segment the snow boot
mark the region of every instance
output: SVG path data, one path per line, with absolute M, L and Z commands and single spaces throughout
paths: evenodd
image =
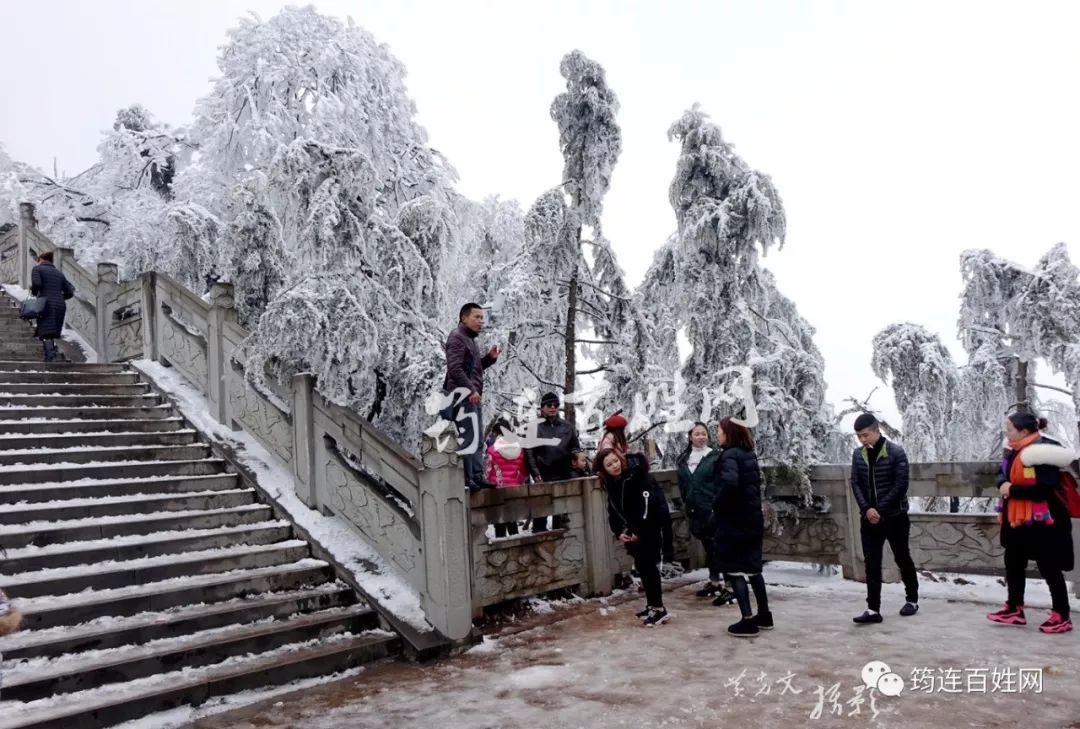
M 753 620 L 759 629 L 764 630 L 772 630 L 774 627 L 773 617 L 771 611 L 765 610 L 767 611 L 761 611 L 753 617 Z
M 917 602 L 906 602 L 904 606 L 899 610 L 899 615 L 906 617 L 915 615 L 918 612 L 919 606 Z

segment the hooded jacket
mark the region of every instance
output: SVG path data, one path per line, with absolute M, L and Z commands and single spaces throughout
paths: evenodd
M 524 450 L 519 443 L 509 441 L 500 435 L 488 449 L 489 465 L 486 479 L 500 488 L 513 487 L 524 484 L 528 476 L 526 467 Z

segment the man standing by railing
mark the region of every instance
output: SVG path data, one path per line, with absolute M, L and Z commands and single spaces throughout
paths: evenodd
M 496 362 L 500 352 L 498 346 L 492 346 L 482 358 L 476 340 L 484 326 L 485 314 L 479 304 L 471 302 L 464 305 L 459 312 L 459 324 L 448 336 L 446 347 L 447 372 L 444 382 L 444 391 L 452 395 L 452 417 L 448 418 L 457 425 L 462 447 L 459 451 L 463 456 L 466 487 L 470 490 L 495 487 L 484 479 L 482 434 L 483 426 L 481 407 L 484 370 Z M 463 394 L 467 392 L 463 399 L 452 393 L 456 390 Z
M 900 611 L 900 616 L 913 616 L 918 610 L 918 578 L 909 548 L 910 526 L 908 511 L 909 465 L 906 453 L 898 444 L 887 441 L 881 433 L 879 422 L 873 414 L 863 413 L 855 420 L 854 427 L 860 445 L 853 453 L 851 477 L 851 487 L 861 515 L 860 532 L 865 561 L 868 610 L 852 620 L 859 625 L 882 623 L 883 619 L 880 613 L 883 550 L 885 541 L 889 542 L 905 588 L 906 602 Z

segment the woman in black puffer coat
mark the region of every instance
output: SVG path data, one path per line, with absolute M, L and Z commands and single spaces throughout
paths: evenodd
M 647 603 L 645 609 L 636 614 L 648 627 L 665 623 L 670 619 L 664 606 L 658 563 L 663 556 L 665 527 L 670 524 L 670 514 L 664 493 L 649 472 L 648 463 L 642 454 L 624 454 L 614 449 L 604 449 L 597 454 L 596 461 L 599 479 L 607 491 L 609 524 L 612 532 L 623 544 L 632 558 L 645 590 Z
M 743 618 L 728 628 L 729 634 L 739 637 L 756 636 L 760 629 L 771 629 L 773 625 L 762 574 L 764 526 L 761 497 L 762 478 L 750 431 L 730 418 L 720 420 L 716 439 L 721 451 L 715 468 L 716 494 L 713 505 L 716 528 L 714 545 L 716 564 L 724 573 L 725 579 L 735 595 Z M 751 610 L 748 581 L 757 602 L 758 614 L 754 615 Z
M 44 362 L 54 362 L 57 358 L 58 352 L 55 340 L 61 337 L 66 313 L 66 301 L 74 296 L 74 288 L 61 271 L 54 266 L 52 252 L 43 252 L 38 259 L 38 264 L 31 271 L 31 295 L 46 298 L 46 304 L 44 310 L 38 318 L 35 334 L 43 343 Z

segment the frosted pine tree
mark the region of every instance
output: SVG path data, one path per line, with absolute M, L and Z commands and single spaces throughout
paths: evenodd
M 567 287 L 567 312 L 564 318 L 564 392 L 575 392 L 578 373 L 577 363 L 578 312 L 589 305 L 579 303 L 582 285 L 598 287 L 592 291 L 604 294 L 587 272 L 582 249 L 582 228 L 593 230 L 597 239 L 602 239 L 600 220 L 604 198 L 610 186 L 612 172 L 622 150 L 621 131 L 616 121 L 619 100 L 607 84 L 604 68 L 575 49 L 561 60 L 560 71 L 567 83 L 565 92 L 557 96 L 551 107 L 551 116 L 559 127 L 560 145 L 564 160 L 563 190 L 569 198 L 568 209 L 560 217 L 562 228 L 547 238 L 553 245 L 568 247 L 565 256 L 570 265 L 564 270 L 568 277 L 561 284 Z M 611 302 L 592 300 L 591 305 L 597 311 L 585 311 L 594 317 L 604 319 Z M 617 276 L 609 261 L 605 265 L 609 287 Z M 565 409 L 567 421 L 575 423 L 575 411 L 569 402 Z M 601 256 L 613 262 L 610 250 L 600 243 Z M 562 200 L 551 195 L 546 202 L 553 206 Z
M 954 458 L 951 428 L 960 382 L 958 371 L 953 359 L 937 335 L 916 324 L 900 323 L 887 326 L 873 338 L 872 368 L 875 374 L 892 387 L 902 419 L 903 444 L 912 462 L 950 461 Z
M 739 403 L 725 403 L 716 396 L 731 391 L 733 368 L 748 366 L 753 374 L 753 398 L 760 421 L 754 428 L 763 458 L 779 467 L 780 476 L 795 482 L 809 499 L 808 466 L 824 458 L 813 437 L 832 430 L 831 419 L 824 402 L 823 360 L 812 339 L 814 331 L 777 290 L 771 275 L 762 268 L 758 257 L 783 244 L 787 227 L 781 200 L 769 177 L 750 168 L 723 138 L 719 128 L 695 106 L 672 125 L 668 136 L 681 142 L 681 152 L 669 194 L 678 223 L 678 233 L 667 251 L 661 249 L 646 279 L 649 291 L 642 297 L 643 307 L 654 321 L 660 361 L 671 361 L 674 335 L 682 330 L 691 348 L 680 370 L 686 389 L 682 397 L 696 409 L 706 398 L 718 407 L 714 416 L 746 414 Z

